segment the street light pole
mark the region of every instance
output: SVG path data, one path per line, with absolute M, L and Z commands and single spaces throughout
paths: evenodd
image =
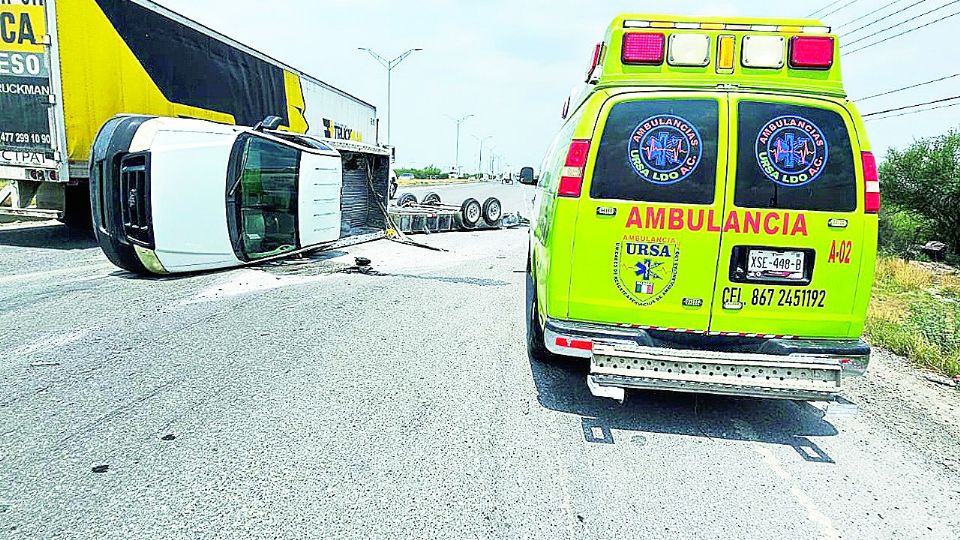
M 392 70 L 400 64 L 405 59 L 413 53 L 424 49 L 419 48 L 409 49 L 397 57 L 391 60 L 387 60 L 369 48 L 362 47 L 357 49 L 367 52 L 385 68 L 387 69 L 388 78 L 388 86 L 387 91 L 388 95 L 387 108 L 387 146 L 391 146 L 391 132 L 392 128 L 391 111 L 392 89 Z
M 480 144 L 479 150 L 478 169 L 478 174 L 483 175 L 482 158 L 483 146 L 486 141 L 492 138 L 492 136 L 488 136 L 481 138 L 475 135 L 473 136 Z
M 460 129 L 461 124 L 470 118 L 476 116 L 473 114 L 468 114 L 458 119 L 448 115 L 447 116 L 456 123 L 456 147 L 455 164 L 454 168 L 458 175 L 459 173 L 459 151 Z

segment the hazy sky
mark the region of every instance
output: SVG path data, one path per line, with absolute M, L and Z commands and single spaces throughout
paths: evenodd
M 447 116 L 477 115 L 462 125 L 460 163 L 468 170 L 476 170 L 478 145 L 473 136 L 490 136 L 496 151 L 512 166 L 538 165 L 560 122 L 561 106 L 573 85 L 582 80 L 595 43 L 600 41 L 611 18 L 618 12 L 667 11 L 680 14 L 803 17 L 833 1 L 781 2 L 749 0 L 714 2 L 675 0 L 670 2 L 554 0 L 488 0 L 481 2 L 442 0 L 158 0 L 162 4 L 376 105 L 381 119 L 386 117 L 386 71 L 357 47 L 369 47 L 391 59 L 409 48 L 423 47 L 393 72 L 393 142 L 397 149 L 397 166 L 453 165 L 455 154 L 455 125 Z M 842 58 L 846 88 L 852 99 L 960 72 L 960 60 L 955 51 L 960 29 L 960 15 Z M 960 106 L 868 123 L 869 136 L 877 154 L 892 146 L 902 146 L 915 139 L 960 127 Z M 863 113 L 958 95 L 960 77 L 862 103 L 858 106 Z M 855 24 L 837 29 L 841 34 L 889 13 L 895 15 L 841 40 L 842 44 L 947 4 L 952 0 L 928 0 L 911 9 L 901 10 L 918 0 L 904 0 Z M 852 0 L 852 4 L 822 19 L 836 28 L 893 0 Z M 852 46 L 848 50 L 959 10 L 955 4 Z M 385 120 L 381 120 L 381 139 L 385 138 Z

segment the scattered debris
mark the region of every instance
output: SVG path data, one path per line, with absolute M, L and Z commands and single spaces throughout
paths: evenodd
M 103 464 L 101 465 L 97 465 L 92 467 L 92 471 L 93 473 L 97 473 L 99 474 L 108 472 L 110 466 L 107 464 Z
M 931 374 L 927 374 L 923 377 L 929 381 L 943 386 L 952 387 L 956 387 L 960 382 L 960 377 L 956 377 L 952 379 L 936 375 Z
M 172 441 L 176 439 L 178 437 L 174 434 L 172 432 L 161 437 L 161 440 L 166 441 Z
M 62 364 L 59 362 L 55 362 L 51 361 L 49 362 L 34 362 L 29 365 L 32 367 L 52 367 L 59 366 Z
M 359 257 L 355 257 L 355 263 L 357 267 L 368 267 L 370 266 L 372 262 L 370 258 L 365 257 L 361 257 L 357 256 Z

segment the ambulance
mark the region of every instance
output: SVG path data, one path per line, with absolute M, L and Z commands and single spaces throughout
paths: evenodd
M 876 165 L 861 118 L 842 85 L 838 38 L 817 20 L 725 18 L 627 14 L 616 17 L 594 51 L 583 89 L 564 103 L 564 122 L 541 168 L 530 237 L 528 292 L 528 347 L 533 358 L 572 357 L 589 359 L 588 386 L 594 395 L 623 400 L 626 389 L 648 389 L 804 400 L 836 400 L 844 378 L 865 373 L 872 350 L 861 338 L 873 281 L 880 199 Z

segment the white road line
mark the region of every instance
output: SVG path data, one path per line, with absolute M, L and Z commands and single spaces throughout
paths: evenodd
M 842 537 L 833 524 L 829 517 L 822 513 L 817 507 L 813 499 L 801 488 L 799 484 L 783 467 L 770 449 L 758 442 L 754 442 L 758 439 L 756 432 L 745 422 L 741 420 L 734 420 L 735 428 L 743 438 L 751 441 L 750 445 L 760 456 L 763 462 L 779 477 L 790 486 L 789 491 L 800 506 L 806 511 L 808 519 L 815 524 L 819 532 L 818 540 L 840 540 Z

